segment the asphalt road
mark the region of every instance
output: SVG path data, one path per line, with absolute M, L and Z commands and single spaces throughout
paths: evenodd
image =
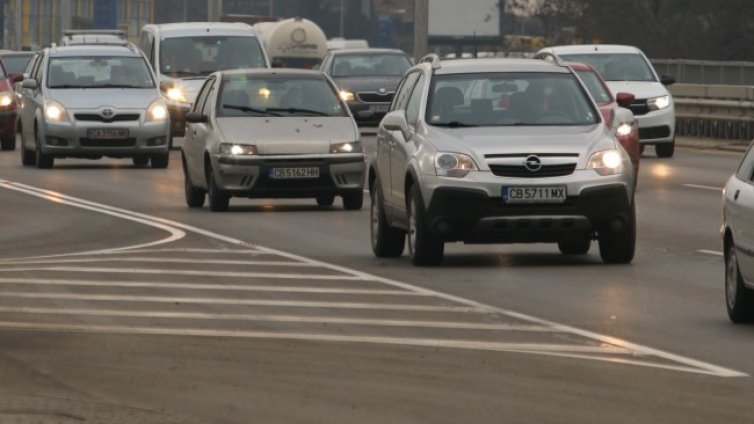
M 237 423 L 258 422 L 353 423 L 413 422 L 620 423 L 653 422 L 671 423 L 752 422 L 754 327 L 730 325 L 724 311 L 723 270 L 719 239 L 721 187 L 739 163 L 740 153 L 680 149 L 672 160 L 655 159 L 650 149 L 642 164 L 637 200 L 639 228 L 637 257 L 631 266 L 602 265 L 595 244 L 587 257 L 561 257 L 555 245 L 448 246 L 445 264 L 438 268 L 414 268 L 405 257 L 394 260 L 376 259 L 369 248 L 368 198 L 360 213 L 316 206 L 314 201 L 233 200 L 227 214 L 185 207 L 178 151 L 167 170 L 133 169 L 128 161 L 59 160 L 53 170 L 22 169 L 17 151 L 0 155 L 0 422 Z

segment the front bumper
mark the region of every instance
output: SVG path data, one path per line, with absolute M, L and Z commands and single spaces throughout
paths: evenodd
M 639 125 L 640 144 L 651 144 L 670 143 L 674 141 L 675 137 L 675 113 L 673 105 L 669 107 L 658 111 L 651 111 L 644 115 L 636 115 L 635 118 Z
M 365 179 L 365 156 L 360 154 L 310 155 L 284 156 L 252 156 L 246 157 L 215 154 L 211 158 L 216 183 L 220 189 L 235 197 L 282 198 L 311 198 L 325 196 L 340 196 L 362 192 Z M 319 167 L 319 178 L 305 179 L 291 179 L 283 180 L 270 178 L 272 168 L 291 168 L 294 167 Z

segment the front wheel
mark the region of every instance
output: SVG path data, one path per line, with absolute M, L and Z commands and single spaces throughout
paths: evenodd
M 20 149 L 21 155 L 21 161 L 23 166 L 32 167 L 36 165 L 36 156 L 34 151 L 27 149 L 24 142 L 23 143 L 23 136 Z
M 205 190 L 196 187 L 191 183 L 190 178 L 187 171 L 184 165 L 184 184 L 185 200 L 188 207 L 193 208 L 200 208 L 204 206 L 206 195 Z
M 406 232 L 396 228 L 390 227 L 384 212 L 384 208 L 380 184 L 377 180 L 372 188 L 371 195 L 370 220 L 371 224 L 370 231 L 372 249 L 376 257 L 400 257 L 404 251 L 406 236 Z
M 359 193 L 349 194 L 343 196 L 343 203 L 344 209 L 349 210 L 358 210 L 362 209 L 363 205 L 363 193 L 360 191 Z
M 0 138 L 0 148 L 4 151 L 11 151 L 15 150 L 16 144 L 16 137 L 14 133 L 13 135 Z
M 43 153 L 41 147 L 41 143 L 38 134 L 39 133 L 35 134 L 36 142 L 35 161 L 37 169 L 51 169 L 54 165 L 54 157 L 50 155 Z
M 432 234 L 426 222 L 425 212 L 420 190 L 418 186 L 414 185 L 411 189 L 407 203 L 408 215 L 408 227 L 409 255 L 413 264 L 420 266 L 432 266 L 439 265 L 442 261 L 444 253 L 444 242 Z
M 754 322 L 754 291 L 747 288 L 744 284 L 743 278 L 740 273 L 735 246 L 731 239 L 725 257 L 725 266 L 726 270 L 725 279 L 725 284 L 726 306 L 728 315 L 731 321 L 735 323 L 745 323 Z
M 636 237 L 636 217 L 635 206 L 633 206 L 627 220 L 622 228 L 617 231 L 607 226 L 598 233 L 600 255 L 603 261 L 609 264 L 626 264 L 632 261 L 635 253 Z
M 151 163 L 153 168 L 158 169 L 164 169 L 168 167 L 169 163 L 169 159 L 170 155 L 168 151 L 166 153 L 154 155 L 151 158 Z
M 219 189 L 215 180 L 214 174 L 212 169 L 210 167 L 209 172 L 209 193 L 208 193 L 210 209 L 214 212 L 219 212 L 226 211 L 229 207 L 230 196 L 226 193 Z
M 675 141 L 668 143 L 660 143 L 655 145 L 656 155 L 661 158 L 669 158 L 673 156 L 675 147 Z

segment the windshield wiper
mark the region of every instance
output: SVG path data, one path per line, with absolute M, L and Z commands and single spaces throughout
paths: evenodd
M 231 109 L 238 110 L 249 113 L 256 113 L 262 115 L 275 116 L 279 117 L 284 116 L 272 110 L 268 109 L 261 109 L 248 106 L 235 105 L 229 104 L 223 104 L 223 108 L 227 109 Z
M 62 84 L 58 85 L 49 86 L 50 89 L 63 89 L 78 88 L 82 89 L 85 88 L 89 88 L 91 87 L 81 85 Z
M 199 72 L 189 71 L 166 71 L 165 74 L 173 76 L 201 76 L 203 75 Z
M 431 125 L 435 126 L 444 127 L 454 128 L 467 127 L 478 127 L 478 125 L 464 123 L 459 121 L 449 121 L 451 122 L 432 123 Z
M 118 84 L 101 84 L 97 85 L 89 86 L 89 88 L 150 88 L 138 85 Z
M 306 113 L 315 115 L 320 116 L 333 116 L 327 113 L 315 110 L 300 108 L 268 108 L 267 111 L 283 112 L 287 112 L 292 114 L 295 113 Z

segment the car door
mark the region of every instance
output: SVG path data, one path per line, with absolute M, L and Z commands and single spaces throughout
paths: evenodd
M 30 79 L 36 79 L 38 86 L 36 89 L 22 89 L 22 96 L 23 100 L 22 107 L 22 132 L 24 143 L 27 148 L 35 149 L 35 121 L 37 110 L 44 108 L 42 93 L 42 85 L 43 81 L 42 74 L 42 70 L 44 66 L 46 54 L 40 54 L 30 74 Z
M 424 94 L 425 77 L 423 73 L 420 73 L 419 77 L 412 90 L 407 104 L 405 112 L 409 130 L 405 137 L 399 131 L 393 139 L 394 141 L 391 145 L 390 161 L 391 165 L 391 182 L 392 196 L 397 212 L 401 213 L 400 216 L 405 216 L 400 212 L 405 212 L 406 201 L 405 184 L 407 170 L 408 160 L 415 150 L 414 137 L 419 119 L 420 111 Z
M 391 170 L 391 146 L 398 141 L 403 141 L 403 135 L 398 131 L 388 131 L 381 127 L 377 135 L 376 149 L 378 176 L 382 190 L 383 198 L 385 202 L 385 212 L 392 217 L 397 216 L 395 209 L 396 201 L 393 197 Z M 419 76 L 419 71 L 415 71 L 405 76 L 401 82 L 391 105 L 390 111 L 405 111 L 410 95 Z
M 187 154 L 187 165 L 190 169 L 191 176 L 193 184 L 202 185 L 205 181 L 204 168 L 204 156 L 207 132 L 207 124 L 203 123 L 187 123 L 184 144 L 184 148 Z M 208 105 L 213 93 L 216 80 L 216 77 L 210 77 L 205 82 L 199 93 L 197 100 L 190 111 L 203 115 L 208 115 L 211 111 Z
M 750 148 L 740 166 L 735 177 L 731 179 L 726 189 L 725 200 L 727 208 L 728 218 L 736 247 L 740 271 L 746 281 L 754 282 L 754 149 Z

